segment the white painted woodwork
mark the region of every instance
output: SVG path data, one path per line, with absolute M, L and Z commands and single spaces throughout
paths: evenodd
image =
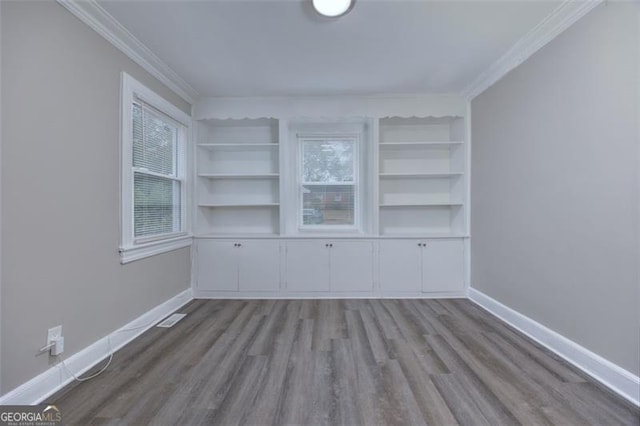
M 313 240 L 309 241 L 286 241 L 286 270 L 285 274 L 286 280 L 286 287 L 288 291 L 317 292 L 330 290 L 329 251 L 328 242 L 321 240 Z
M 311 292 L 323 291 L 335 293 L 373 291 L 374 271 L 373 245 L 372 241 L 337 241 L 318 239 L 313 240 L 291 241 L 286 241 L 286 274 L 287 290 Z
M 280 266 L 280 242 L 276 240 L 241 240 L 237 242 L 241 245 L 236 249 L 239 254 L 238 261 L 239 277 L 238 275 L 239 288 L 240 292 L 262 291 L 278 291 L 280 288 L 281 275 Z
M 379 278 L 380 288 L 383 293 L 420 292 L 422 289 L 422 248 L 417 244 L 422 244 L 422 241 L 412 240 L 383 240 L 379 241 L 379 253 L 378 257 L 379 271 Z
M 445 292 L 462 291 L 464 288 L 464 248 L 462 240 L 451 239 L 453 240 L 431 240 L 423 243 L 422 252 L 422 291 L 426 293 L 433 292 Z
M 196 253 L 197 283 L 196 287 L 200 290 L 211 291 L 239 291 L 244 292 L 267 291 L 277 291 L 280 287 L 280 243 L 276 240 L 230 240 L 198 240 Z
M 288 120 L 295 121 L 301 118 L 326 119 L 362 118 L 367 117 L 377 120 L 383 117 L 434 117 L 463 116 L 466 110 L 467 100 L 457 95 L 412 95 L 355 96 L 281 97 L 257 98 L 253 97 L 231 98 L 204 98 L 194 104 L 193 109 L 193 117 L 197 120 L 217 118 L 234 119 L 259 119 L 265 117 L 276 117 L 280 120 Z
M 196 239 L 195 264 L 197 275 L 195 290 L 198 296 L 251 297 L 375 297 L 383 296 L 422 297 L 430 295 L 463 296 L 465 288 L 463 278 L 464 238 L 423 239 L 358 239 L 342 238 L 328 239 L 320 238 L 288 239 L 268 237 L 264 238 L 200 238 Z
M 345 292 L 372 291 L 374 278 L 373 275 L 374 261 L 373 250 L 373 243 L 369 241 L 329 241 L 330 247 L 329 246 L 330 259 L 329 263 L 330 273 L 330 288 L 332 292 Z
M 198 122 L 198 142 L 196 146 L 196 180 L 195 185 L 197 202 L 196 229 L 197 234 L 237 235 L 242 234 L 278 234 L 280 228 L 279 207 L 280 203 L 279 162 L 280 151 L 279 140 L 279 128 L 277 120 L 264 118 L 249 120 L 202 120 Z
M 464 294 L 464 239 L 467 233 L 468 172 L 465 112 L 448 115 L 450 104 L 427 118 L 409 114 L 405 117 L 345 116 L 333 118 L 329 116 L 279 118 L 203 119 L 198 122 L 195 181 L 197 234 L 200 248 L 196 255 L 197 287 L 200 296 L 225 297 L 372 297 L 387 296 L 424 297 L 429 295 L 460 296 Z M 335 230 L 301 230 L 298 225 L 298 133 L 303 132 L 321 133 L 330 131 L 361 135 L 364 149 L 359 157 L 358 229 L 339 233 Z M 329 105 L 313 99 L 307 106 Z
M 460 117 L 394 117 L 381 119 L 379 126 L 379 153 L 378 157 L 379 183 L 379 234 L 387 236 L 408 236 L 465 235 L 464 206 L 466 199 L 466 181 L 463 177 L 467 171 L 464 118 Z
M 235 247 L 233 241 L 198 241 L 197 248 L 197 280 L 196 287 L 201 290 L 234 291 L 238 291 L 238 278 L 237 247 Z

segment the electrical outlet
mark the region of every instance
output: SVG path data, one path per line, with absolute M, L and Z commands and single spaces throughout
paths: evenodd
M 64 347 L 64 339 L 62 333 L 62 324 L 49 329 L 47 337 L 47 344 L 55 343 L 55 345 L 51 347 L 50 352 L 51 355 L 54 356 L 60 355 L 63 351 Z

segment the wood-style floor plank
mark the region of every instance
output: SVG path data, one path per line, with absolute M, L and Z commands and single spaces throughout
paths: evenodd
M 196 300 L 179 311 L 188 315 L 171 329 L 153 328 L 114 354 L 113 362 L 103 374 L 87 382 L 71 384 L 48 400 L 60 408 L 65 424 L 90 425 L 175 425 L 320 425 L 531 425 L 640 425 L 640 411 L 562 360 L 469 301 L 461 299 L 436 300 Z

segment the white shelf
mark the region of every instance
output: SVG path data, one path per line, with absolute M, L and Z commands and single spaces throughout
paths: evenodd
M 279 143 L 202 143 L 197 145 L 199 147 L 204 149 L 213 150 L 246 150 L 269 149 L 279 148 Z
M 232 239 L 236 240 L 249 239 L 279 239 L 283 237 L 279 234 L 275 233 L 262 232 L 250 233 L 218 232 L 216 233 L 208 233 L 198 234 L 194 235 L 194 238 L 209 239 Z
M 381 239 L 396 239 L 400 238 L 413 239 L 434 239 L 457 238 L 468 238 L 468 235 L 461 233 L 450 232 L 412 233 L 398 232 L 400 233 L 392 232 L 382 233 L 378 238 Z
M 274 179 L 279 177 L 278 173 L 252 174 L 246 174 L 224 173 L 202 173 L 197 176 L 210 179 L 270 179 Z
M 199 207 L 216 208 L 233 208 L 240 207 L 238 208 L 248 207 L 246 208 L 255 207 L 275 207 L 279 206 L 279 203 L 202 203 L 198 205 Z
M 464 174 L 460 172 L 448 172 L 444 173 L 379 173 L 380 178 L 398 179 L 411 178 L 442 178 L 462 176 Z
M 464 225 L 466 184 L 463 171 L 466 167 L 466 156 L 464 129 L 464 119 L 460 117 L 394 117 L 381 119 L 379 123 L 379 156 L 378 219 L 379 233 L 381 237 L 409 237 L 430 238 L 463 236 L 465 231 Z
M 456 202 L 448 202 L 436 202 L 414 203 L 390 203 L 380 204 L 379 206 L 382 208 L 405 207 L 418 207 L 441 206 L 462 206 L 464 203 Z
M 248 239 L 267 239 L 290 240 L 360 240 L 371 241 L 393 239 L 407 239 L 411 240 L 422 239 L 437 239 L 460 238 L 469 238 L 469 235 L 458 233 L 431 233 L 389 234 L 379 235 L 357 234 L 351 235 L 335 234 L 285 235 L 273 233 L 236 233 L 221 232 L 217 233 L 204 233 L 194 235 L 194 238 L 207 239 L 233 239 L 237 240 Z
M 387 142 L 380 142 L 379 145 L 381 149 L 392 149 L 403 148 L 407 149 L 418 148 L 445 148 L 454 147 L 463 144 L 463 141 L 413 141 L 409 142 L 397 141 L 389 141 Z
M 279 182 L 279 120 L 265 118 L 257 119 L 199 120 L 197 132 L 198 141 L 195 161 L 199 178 L 195 184 L 197 208 L 196 217 L 196 233 L 215 235 L 277 235 L 279 231 L 279 217 L 280 211 Z

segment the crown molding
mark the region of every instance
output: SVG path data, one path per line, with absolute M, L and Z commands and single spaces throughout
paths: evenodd
M 462 96 L 470 100 L 490 87 L 548 43 L 584 16 L 604 0 L 569 0 L 563 2 L 557 7 L 545 18 L 519 40 L 504 54 L 492 64 L 461 92 Z
M 58 3 L 64 7 L 135 62 L 186 101 L 193 105 L 199 94 L 182 78 L 123 26 L 94 0 L 57 0 Z

